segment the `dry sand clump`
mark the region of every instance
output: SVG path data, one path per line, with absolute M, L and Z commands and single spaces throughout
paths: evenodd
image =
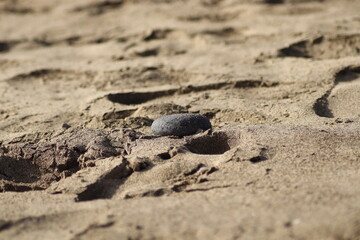
M 43 0 L 1 0 L 0 8 L 0 239 L 254 239 L 360 239 L 360 1 L 352 0 L 262 0 L 246 1 L 224 0 L 82 0 L 78 1 L 62 0 L 54 2 Z M 154 120 L 164 115 L 178 113 L 202 114 L 209 118 L 213 128 L 204 132 L 182 137 L 152 135 L 150 126 Z

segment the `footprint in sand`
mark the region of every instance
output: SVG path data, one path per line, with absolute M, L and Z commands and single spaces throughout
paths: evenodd
M 336 85 L 329 96 L 328 100 L 329 102 L 329 107 L 335 117 L 346 118 L 360 117 L 360 109 L 356 103 L 360 98 L 360 68 L 355 69 L 346 69 L 340 72 L 337 76 L 336 81 Z
M 317 115 L 323 117 L 334 118 L 332 117 L 341 118 L 355 118 L 360 117 L 360 109 L 356 103 L 360 97 L 360 67 L 352 68 L 354 67 L 349 67 L 342 70 L 336 74 L 334 86 L 329 90 L 320 98 L 315 102 L 314 109 Z

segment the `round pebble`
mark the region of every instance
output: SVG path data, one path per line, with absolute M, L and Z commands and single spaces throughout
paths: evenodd
M 151 127 L 153 134 L 163 136 L 171 135 L 178 136 L 184 136 L 191 135 L 196 133 L 200 130 L 206 130 L 211 128 L 211 124 L 208 118 L 202 115 L 198 114 L 175 114 L 171 115 L 167 115 L 157 119 L 153 122 Z

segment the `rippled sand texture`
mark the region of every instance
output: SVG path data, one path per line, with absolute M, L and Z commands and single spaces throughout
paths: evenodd
M 360 1 L 354 0 L 115 0 L 57 0 L 0 0 L 0 239 L 250 239 L 318 239 L 335 240 L 360 239 Z M 157 117 L 175 113 L 199 113 L 207 116 L 214 126 L 213 130 L 182 138 L 151 136 L 151 124 Z

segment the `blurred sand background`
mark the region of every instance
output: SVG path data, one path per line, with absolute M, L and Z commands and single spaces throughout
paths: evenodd
M 305 239 L 360 240 L 360 0 L 127 0 L 0 0 L 0 239 L 268 239 Z M 212 122 L 214 130 L 183 138 L 151 136 L 150 126 L 153 120 L 163 115 L 173 113 L 198 113 L 206 115 Z

